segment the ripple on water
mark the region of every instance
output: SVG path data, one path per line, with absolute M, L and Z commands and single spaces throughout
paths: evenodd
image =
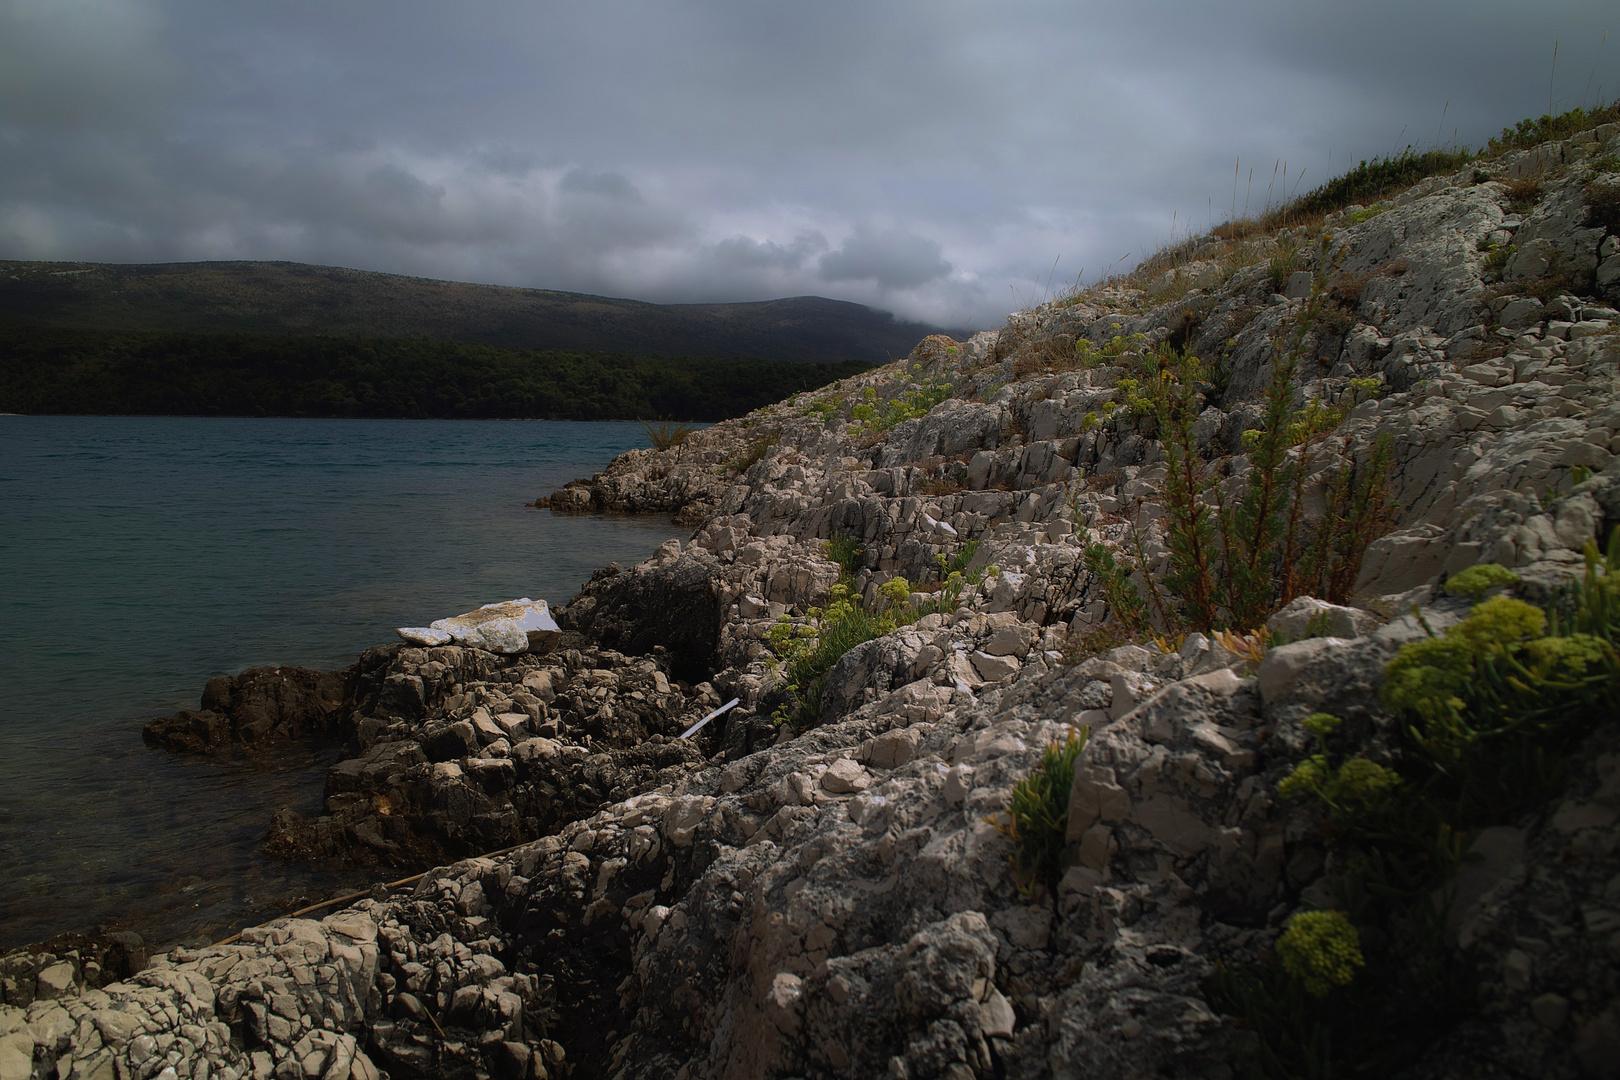
M 15 632 L 0 659 L 0 758 L 7 762 L 0 806 L 0 949 L 115 920 L 158 943 L 217 938 L 286 910 L 276 905 L 364 888 L 379 871 L 330 872 L 268 859 L 258 852 L 273 811 L 284 804 L 306 815 L 320 813 L 325 769 L 337 751 L 308 748 L 255 761 L 184 758 L 141 745 L 140 721 L 195 705 L 206 679 L 261 664 L 341 667 L 397 627 L 523 594 L 564 602 L 599 564 L 638 561 L 677 531 L 666 519 L 561 517 L 522 505 L 645 441 L 640 425 L 617 423 L 251 420 L 0 416 L 0 619 Z

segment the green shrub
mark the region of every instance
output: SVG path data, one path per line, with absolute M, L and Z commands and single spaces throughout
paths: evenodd
M 723 472 L 741 474 L 763 459 L 768 450 L 780 442 L 779 431 L 762 435 L 750 441 L 745 451 L 737 457 L 726 462 L 721 468 Z
M 1217 474 L 1203 458 L 1192 432 L 1204 404 L 1199 389 L 1203 368 L 1195 357 L 1161 350 L 1147 366 L 1159 372 L 1144 392 L 1156 415 L 1167 466 L 1166 491 L 1169 568 L 1164 577 L 1165 590 L 1174 599 L 1176 620 L 1206 633 L 1224 625 L 1239 629 L 1257 628 L 1278 607 L 1309 589 L 1339 604 L 1348 601 L 1366 546 L 1393 526 L 1393 507 L 1388 480 L 1393 461 L 1392 442 L 1381 439 L 1366 465 L 1340 468 L 1330 482 L 1327 514 L 1312 527 L 1304 521 L 1305 485 L 1313 457 L 1309 449 L 1288 453 L 1338 426 L 1363 390 L 1330 407 L 1314 400 L 1294 411 L 1291 404 L 1306 339 L 1319 318 L 1327 291 L 1326 270 L 1316 276 L 1310 297 L 1286 341 L 1276 340 L 1260 426 L 1242 434 L 1251 464 L 1240 499 L 1227 503 Z M 1327 264 L 1326 242 L 1318 253 L 1318 266 Z
M 1288 276 L 1298 269 L 1298 257 L 1297 252 L 1292 250 L 1271 258 L 1268 265 L 1268 276 L 1272 293 L 1282 293 L 1286 285 Z
M 875 387 L 869 387 L 864 391 L 862 400 L 851 408 L 851 420 L 861 424 L 868 438 L 879 436 L 906 420 L 925 416 L 937 405 L 951 396 L 953 387 L 950 382 L 931 378 L 883 403 Z
M 1487 254 L 1483 264 L 1490 277 L 1499 281 L 1507 265 L 1518 250 L 1515 244 L 1502 245 L 1490 244 L 1487 247 Z
M 1416 153 L 1409 147 L 1398 156 L 1361 162 L 1357 167 L 1315 189 L 1286 207 L 1286 219 L 1330 212 L 1355 203 L 1368 204 L 1404 189 L 1430 176 L 1453 172 L 1474 157 L 1465 147 L 1456 151 L 1438 150 Z
M 1329 714 L 1317 713 L 1307 718 L 1302 724 L 1318 738 L 1320 751 L 1298 763 L 1290 774 L 1278 784 L 1278 795 L 1286 799 L 1308 794 L 1316 796 L 1326 805 L 1332 815 L 1342 820 L 1384 804 L 1402 781 L 1398 774 L 1363 757 L 1353 757 L 1334 765 L 1328 738 L 1341 725 L 1339 719 Z
M 1476 599 L 1492 588 L 1516 585 L 1521 580 L 1516 574 L 1498 564 L 1488 563 L 1471 566 L 1448 579 L 1444 587 L 1448 594 Z
M 1015 848 L 1011 860 L 1018 889 L 1025 895 L 1031 895 L 1039 887 L 1052 885 L 1062 870 L 1070 799 L 1075 764 L 1089 737 L 1090 727 L 1082 727 L 1063 742 L 1052 742 L 1044 751 L 1041 763 L 1014 786 L 1006 811 L 1009 821 L 1005 823 L 986 818 L 1014 840 Z
M 853 576 L 860 568 L 860 558 L 864 551 L 855 538 L 843 533 L 834 533 L 824 545 L 824 549 L 829 559 L 841 567 L 844 574 Z
M 1146 629 L 1146 602 L 1135 584 L 1129 579 L 1133 568 L 1119 561 L 1112 550 L 1102 543 L 1092 543 L 1085 548 L 1084 567 L 1097 577 L 1101 585 L 1112 616 L 1129 632 L 1138 633 Z
M 939 566 L 942 581 L 948 580 L 953 574 L 964 574 L 982 544 L 982 540 L 965 541 L 955 555 L 949 558 L 943 554 L 936 555 L 936 560 Z M 976 585 L 979 575 L 975 575 L 972 580 Z

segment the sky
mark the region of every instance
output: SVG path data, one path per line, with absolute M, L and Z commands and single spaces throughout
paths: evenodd
M 1305 191 L 1363 158 L 1457 142 L 1476 146 L 1517 119 L 1620 97 L 1620 7 L 1582 0 L 1337 0 L 1113 0 L 793 0 L 0 0 L 0 258 L 126 262 L 273 259 L 681 303 L 818 295 L 855 301 L 940 326 L 992 329 L 1010 312 L 1129 266 L 1147 253 L 1284 194 Z

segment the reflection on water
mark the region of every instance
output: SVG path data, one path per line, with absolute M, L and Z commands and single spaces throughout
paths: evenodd
M 115 919 L 158 943 L 220 937 L 285 910 L 275 904 L 364 888 L 378 871 L 333 874 L 267 859 L 257 852 L 274 809 L 285 804 L 306 815 L 320 812 L 324 769 L 337 752 L 308 749 L 259 761 L 185 758 L 143 747 L 138 725 L 151 716 L 195 706 L 206 679 L 263 663 L 338 668 L 403 626 L 523 594 L 562 603 L 603 563 L 639 561 L 677 531 L 666 519 L 559 517 L 523 505 L 643 442 L 639 424 L 252 420 L 0 416 L 0 618 L 13 632 L 0 657 L 0 753 L 6 776 L 0 794 L 0 949 Z

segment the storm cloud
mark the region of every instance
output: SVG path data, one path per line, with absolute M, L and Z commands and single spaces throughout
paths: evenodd
M 1620 89 L 1620 46 L 1599 46 L 1617 21 L 1611 4 L 1572 2 L 1306 4 L 1248 0 L 1225 4 L 831 0 L 813 5 L 751 0 L 599 0 L 587 5 L 528 0 L 344 0 L 0 0 L 0 258 L 130 261 L 287 259 L 448 278 L 694 303 L 820 293 L 950 325 L 995 326 L 1007 310 L 1128 265 L 1161 244 L 1284 194 L 1306 189 L 1364 158 L 1454 141 L 1475 144 L 1521 117 L 1614 98 Z

